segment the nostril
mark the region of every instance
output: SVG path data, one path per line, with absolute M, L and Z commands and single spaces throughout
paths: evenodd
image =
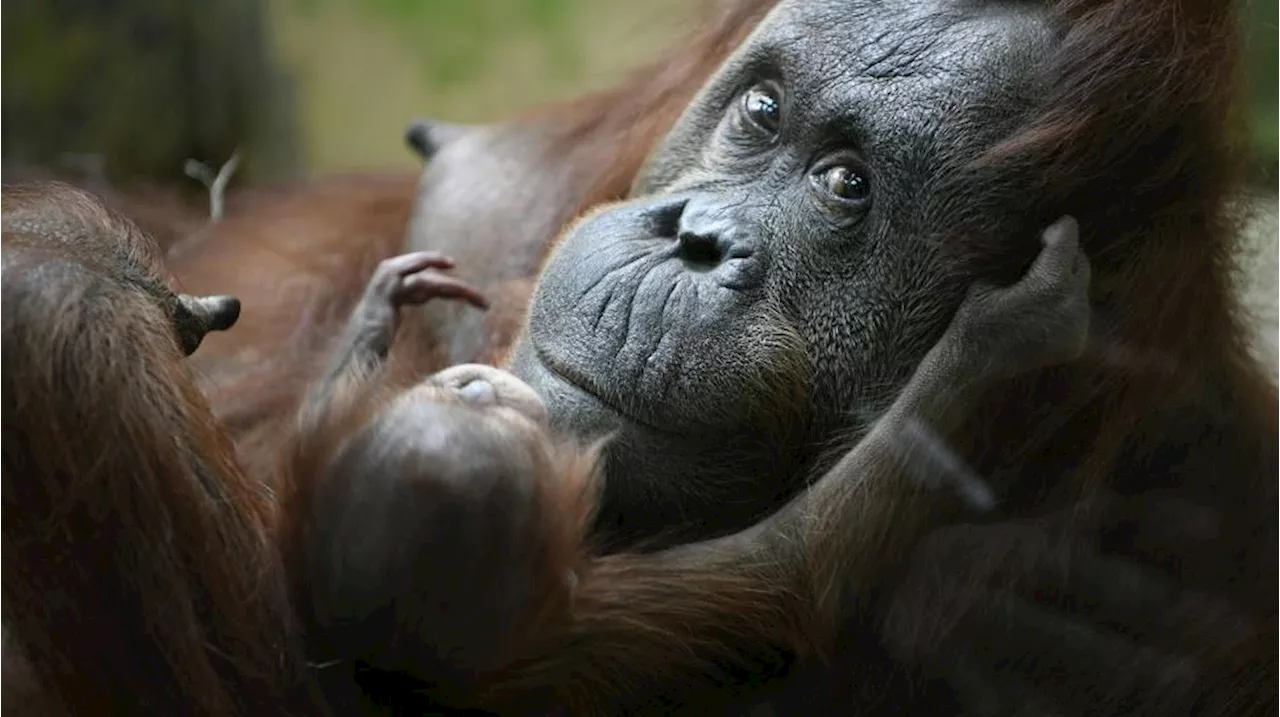
M 722 248 L 716 237 L 697 234 L 685 231 L 678 235 L 679 246 L 678 255 L 687 261 L 696 264 L 710 265 L 714 266 L 720 263 L 724 258 Z
M 676 238 L 679 232 L 681 218 L 688 203 L 686 199 L 682 199 L 664 204 L 653 208 L 649 211 L 648 216 L 652 236 L 659 238 Z

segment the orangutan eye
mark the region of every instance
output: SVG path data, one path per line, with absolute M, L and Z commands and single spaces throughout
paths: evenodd
M 844 165 L 837 165 L 827 168 L 818 178 L 821 186 L 831 195 L 838 200 L 846 202 L 863 202 L 870 196 L 870 182 L 854 168 Z
M 770 134 L 776 134 L 780 125 L 781 110 L 779 100 L 775 91 L 770 85 L 760 84 L 751 88 L 743 95 L 741 106 L 742 114 L 756 127 Z

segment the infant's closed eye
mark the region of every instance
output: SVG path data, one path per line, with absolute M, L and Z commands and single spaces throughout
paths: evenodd
M 458 389 L 458 395 L 461 400 L 469 405 L 486 406 L 497 402 L 496 392 L 492 384 L 485 380 L 474 380 L 464 385 Z

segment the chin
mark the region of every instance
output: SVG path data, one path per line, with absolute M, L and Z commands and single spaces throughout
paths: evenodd
M 721 535 L 747 526 L 774 497 L 779 485 L 760 471 L 761 460 L 752 442 L 744 445 L 730 438 L 712 440 L 699 431 L 663 432 L 628 417 L 550 368 L 524 337 L 513 352 L 509 369 L 533 388 L 545 402 L 554 429 L 583 441 L 610 437 L 605 453 L 607 474 L 597 511 L 596 538 L 606 550 L 634 547 L 639 543 L 652 548 Z M 691 523 L 688 515 L 700 516 Z
M 552 427 L 559 432 L 586 441 L 595 440 L 609 434 L 615 434 L 630 423 L 618 412 L 607 405 L 594 395 L 569 381 L 547 366 L 540 358 L 527 337 L 522 337 L 513 354 L 510 369 L 512 373 L 525 382 L 538 394 L 546 406 Z

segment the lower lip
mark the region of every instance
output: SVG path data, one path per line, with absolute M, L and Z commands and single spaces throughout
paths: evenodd
M 573 378 L 567 373 L 556 368 L 554 363 L 535 345 L 535 355 L 539 369 L 556 384 L 552 390 L 564 394 L 565 399 L 571 401 L 589 401 L 595 408 L 599 409 L 615 421 L 621 421 L 659 434 L 666 433 L 663 430 L 622 410 L 618 406 L 603 398 L 597 393 Z M 544 394 L 545 401 L 552 397 Z
M 533 351 L 538 371 L 554 382 L 553 391 L 568 393 L 581 397 L 586 397 L 606 408 L 615 410 L 606 403 L 595 393 L 589 389 L 580 382 L 573 379 L 565 372 L 557 368 L 554 363 L 535 342 Z M 544 387 L 544 391 L 548 390 Z M 543 398 L 551 398 L 547 396 Z

